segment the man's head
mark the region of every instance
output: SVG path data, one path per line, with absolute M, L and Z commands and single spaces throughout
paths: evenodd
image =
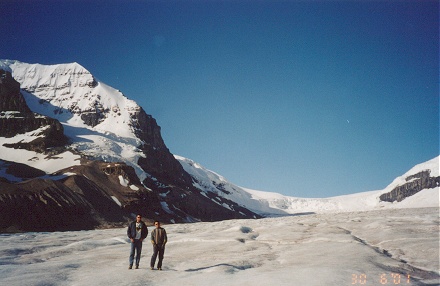
M 160 222 L 156 220 L 154 223 L 156 228 L 159 228 L 160 226 Z
M 142 218 L 142 217 L 139 213 L 136 217 L 136 222 L 140 222 Z

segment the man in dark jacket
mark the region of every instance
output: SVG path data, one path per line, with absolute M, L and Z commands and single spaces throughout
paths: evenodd
M 153 254 L 151 258 L 150 267 L 153 271 L 157 256 L 159 253 L 159 260 L 157 266 L 158 270 L 162 270 L 162 263 L 164 255 L 165 247 L 166 242 L 167 244 L 167 235 L 165 229 L 162 228 L 159 221 L 155 221 L 155 228 L 151 233 L 151 242 L 153 245 Z
M 136 259 L 135 261 L 136 269 L 138 269 L 141 255 L 142 247 L 142 241 L 146 238 L 148 234 L 148 230 L 146 225 L 141 219 L 142 217 L 139 213 L 136 217 L 136 221 L 131 222 L 128 227 L 127 231 L 127 235 L 131 242 L 131 249 L 129 259 L 129 269 L 132 269 L 134 260 L 134 255 L 136 250 Z

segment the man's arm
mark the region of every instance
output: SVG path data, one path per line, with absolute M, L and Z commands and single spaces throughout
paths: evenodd
M 132 223 L 130 223 L 127 229 L 127 234 L 128 238 L 132 239 Z
M 148 229 L 145 223 L 143 223 L 141 233 L 142 233 L 141 238 L 143 241 L 148 235 Z
M 163 245 L 164 247 L 167 242 L 167 234 L 164 228 L 163 231 Z
M 154 240 L 155 238 L 154 237 L 155 229 L 151 231 L 151 239 L 150 239 L 152 244 L 155 245 L 155 241 Z

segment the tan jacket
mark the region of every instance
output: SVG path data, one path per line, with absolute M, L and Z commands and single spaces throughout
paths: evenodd
M 153 245 L 164 246 L 166 246 L 165 245 L 167 241 L 167 235 L 165 229 L 161 227 L 157 228 L 156 228 L 151 231 L 151 241 Z

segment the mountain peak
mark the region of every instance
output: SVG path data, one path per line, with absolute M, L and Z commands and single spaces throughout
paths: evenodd
M 22 95 L 30 109 L 34 112 L 56 119 L 63 125 L 67 135 L 72 143 L 71 148 L 88 157 L 106 161 L 116 161 L 127 162 L 136 169 L 140 179 L 145 178 L 145 172 L 136 163 L 143 152 L 138 148 L 143 144 L 152 141 L 146 136 L 139 137 L 140 120 L 138 115 L 144 111 L 133 101 L 124 96 L 121 92 L 95 79 L 93 75 L 85 68 L 76 62 L 63 64 L 49 65 L 23 63 L 15 60 L 0 60 L 0 68 L 11 72 L 13 77 L 20 85 Z M 164 142 L 160 140 L 155 140 L 159 144 Z M 146 121 L 151 117 L 145 116 Z
M 0 60 L 0 66 L 12 71 L 13 77 L 20 83 L 23 94 L 28 104 L 32 110 L 48 116 L 54 117 L 66 124 L 83 127 L 91 127 L 102 133 L 109 132 L 114 133 L 116 129 L 119 136 L 134 138 L 134 127 L 137 123 L 133 122 L 133 114 L 139 111 L 140 107 L 133 101 L 128 99 L 119 91 L 98 81 L 88 70 L 76 62 L 64 64 L 51 65 L 31 64 L 9 60 Z

